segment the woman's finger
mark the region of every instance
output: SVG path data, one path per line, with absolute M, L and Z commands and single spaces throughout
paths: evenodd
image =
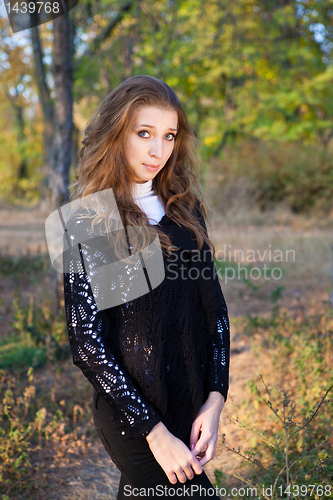
M 207 444 L 208 440 L 202 433 L 199 439 L 196 443 L 192 450 L 191 450 L 193 455 L 196 457 L 198 455 L 199 455 L 205 451 Z
M 194 475 L 194 472 L 192 468 L 190 463 L 189 462 L 188 466 L 184 467 L 184 472 L 186 476 L 186 478 L 190 480 L 193 479 Z
M 175 471 L 179 482 L 184 483 L 186 482 L 187 478 L 186 474 L 185 473 L 182 468 L 180 468 L 176 471 Z
M 177 478 L 175 473 L 173 472 L 171 472 L 167 473 L 166 471 L 166 474 L 168 479 L 171 484 L 176 484 L 177 482 Z
M 201 424 L 198 420 L 194 420 L 191 430 L 190 441 L 191 449 L 195 446 L 199 438 L 200 428 L 201 428 Z
M 191 466 L 195 473 L 196 474 L 198 475 L 202 473 L 202 467 L 199 461 L 194 457 L 191 463 Z
M 202 458 L 199 458 L 199 461 L 202 466 L 206 464 L 213 459 L 214 456 L 216 451 L 216 443 L 214 440 L 210 440 L 208 444 L 204 454 Z

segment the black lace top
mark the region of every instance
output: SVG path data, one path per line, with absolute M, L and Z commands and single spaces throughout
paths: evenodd
M 206 242 L 199 253 L 193 232 L 184 227 L 180 227 L 165 214 L 159 222 L 160 228 L 168 235 L 175 246 L 180 247 L 171 257 L 163 253 L 165 278 L 156 288 L 140 297 L 120 305 L 98 311 L 82 256 L 86 249 L 72 235 L 69 267 L 64 274 L 64 287 L 66 314 L 70 345 L 74 363 L 79 367 L 93 386 L 122 417 L 133 436 L 144 438 L 158 422 L 162 421 L 173 434 L 181 439 L 187 439 L 194 419 L 211 391 L 219 391 L 227 400 L 230 343 L 228 313 L 210 250 Z M 196 207 L 195 213 L 206 230 L 203 216 Z M 93 266 L 94 256 L 89 256 L 89 266 Z M 79 224 L 80 220 L 72 219 L 71 224 Z M 70 272 L 76 268 L 80 272 Z M 81 262 L 77 262 L 79 254 Z

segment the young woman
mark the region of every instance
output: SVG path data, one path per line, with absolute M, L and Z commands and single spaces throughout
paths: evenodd
M 126 231 L 113 232 L 111 240 L 104 230 L 90 246 L 91 232 L 82 238 L 82 218 L 74 215 L 67 226 L 70 235 L 69 272 L 64 272 L 65 303 L 70 344 L 74 361 L 95 388 L 93 403 L 94 422 L 104 447 L 121 472 L 118 499 L 145 496 L 164 498 L 170 496 L 166 488 L 187 487 L 176 496 L 201 497 L 212 486 L 202 467 L 215 456 L 220 413 L 227 398 L 230 348 L 228 313 L 216 272 L 211 249 L 215 250 L 208 237 L 201 191 L 197 177 L 197 160 L 195 140 L 180 102 L 174 91 L 165 83 L 153 77 L 137 76 L 127 80 L 105 98 L 88 124 L 80 153 L 80 164 L 77 175 L 76 195 L 78 199 L 94 199 L 92 195 L 112 188 L 122 226 L 129 229 L 152 228 L 158 235 L 163 254 L 164 278 L 158 285 L 143 291 L 139 297 L 129 300 L 125 295 L 123 303 L 101 310 L 97 306 L 100 287 L 92 286 L 91 277 L 100 262 L 111 262 L 107 248 L 117 247 L 118 238 L 128 236 Z M 89 212 L 100 223 L 109 224 L 115 213 L 96 209 Z M 113 288 L 112 282 L 105 277 L 104 291 Z M 138 255 L 132 245 L 128 245 L 130 255 Z M 138 277 L 138 267 L 132 266 L 130 272 Z

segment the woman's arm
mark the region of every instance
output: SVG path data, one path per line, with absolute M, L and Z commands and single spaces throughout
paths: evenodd
M 215 324 L 211 350 L 210 352 L 206 374 L 206 392 L 208 396 L 206 401 L 200 410 L 192 425 L 191 436 L 190 440 L 193 456 L 199 456 L 200 465 L 204 465 L 210 461 L 215 455 L 218 434 L 219 418 L 228 394 L 229 382 L 230 339 L 230 335 L 228 315 L 226 306 L 222 304 L 217 310 L 210 313 L 209 316 L 211 324 Z
M 79 367 L 92 385 L 107 400 L 111 407 L 124 416 L 124 421 L 128 423 L 134 436 L 145 437 L 161 419 L 153 406 L 145 399 L 138 386 L 130 376 L 113 351 L 111 339 L 118 334 L 115 324 L 117 317 L 117 306 L 111 309 L 108 315 L 105 310 L 98 311 L 85 268 L 81 246 L 78 252 L 78 242 L 75 238 L 75 228 L 71 227 L 69 231 L 71 235 L 71 247 L 66 253 L 65 269 L 71 272 L 64 272 L 64 289 L 66 316 L 70 346 L 74 364 Z
M 212 459 L 215 453 L 218 433 L 219 418 L 228 394 L 229 384 L 230 340 L 230 333 L 228 311 L 219 281 L 212 255 L 207 245 L 204 244 L 199 262 L 195 264 L 205 278 L 197 280 L 197 285 L 201 294 L 203 305 L 207 313 L 208 327 L 212 334 L 211 346 L 206 373 L 206 389 L 207 399 L 193 422 L 190 441 L 193 455 L 198 457 L 202 466 Z M 203 215 L 197 207 L 200 222 L 207 233 L 205 221 Z

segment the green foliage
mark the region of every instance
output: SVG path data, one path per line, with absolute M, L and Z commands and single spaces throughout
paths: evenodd
M 272 303 L 276 303 L 281 297 L 281 295 L 285 287 L 277 285 L 275 289 L 271 292 L 270 297 Z
M 0 340 L 0 369 L 5 369 L 9 371 L 18 371 L 27 370 L 29 367 L 38 368 L 46 364 L 47 360 L 59 360 L 69 356 L 70 351 L 68 345 L 64 313 L 62 312 L 61 316 L 56 316 L 46 301 L 35 308 L 33 297 L 31 296 L 29 305 L 25 307 L 21 306 L 19 297 L 15 296 L 13 303 L 14 309 L 14 318 L 13 325 L 20 335 L 12 335 L 9 337 L 5 337 Z
M 35 255 L 33 256 L 28 254 L 15 256 L 9 255 L 2 252 L 0 254 L 0 275 L 6 277 L 10 276 L 16 279 L 21 278 L 24 273 L 24 276 L 32 277 L 35 276 L 38 272 L 46 270 L 50 263 L 48 256 L 46 260 L 45 255 Z
M 98 84 L 96 95 L 106 94 L 105 84 L 111 82 L 112 89 L 127 77 L 137 74 L 149 74 L 163 79 L 176 90 L 182 101 L 197 134 L 213 151 L 220 146 L 226 133 L 229 138 L 254 136 L 260 138 L 286 141 L 326 139 L 332 127 L 332 69 L 329 65 L 331 55 L 327 49 L 323 58 L 323 47 L 328 48 L 332 39 L 330 3 L 308 0 L 306 7 L 301 3 L 289 2 L 283 4 L 264 0 L 239 0 L 232 2 L 223 0 L 218 3 L 199 0 L 173 0 L 171 4 L 163 0 L 151 3 L 144 1 L 126 17 L 118 27 L 113 37 L 105 42 L 105 52 L 99 55 L 105 65 L 96 64 L 96 59 L 83 59 L 78 63 L 77 75 L 100 83 L 100 66 L 110 75 L 108 82 Z M 95 31 L 99 23 L 106 23 L 101 14 L 111 7 L 106 3 L 99 6 L 99 11 L 85 29 Z M 327 28 L 321 42 L 313 34 L 314 23 Z M 84 94 L 81 79 L 80 94 Z
M 0 345 L 0 369 L 14 370 L 21 369 L 25 369 L 30 366 L 36 368 L 43 366 L 46 362 L 47 358 L 47 351 L 46 347 L 38 347 L 28 334 L 23 340 L 21 337 L 13 337 L 7 338 L 4 344 Z
M 31 403 L 35 396 L 35 388 L 33 384 L 33 372 L 30 368 L 27 373 L 28 383 L 22 394 L 18 394 L 15 378 L 6 376 L 5 372 L 0 372 L 0 379 L 1 383 L 0 388 L 0 467 L 0 493 L 4 493 L 9 492 L 14 485 L 24 481 L 29 492 L 29 486 L 33 488 L 34 484 L 33 475 L 36 471 L 29 459 L 29 452 L 33 448 L 30 441 L 34 433 L 37 429 L 41 429 L 41 417 L 40 412 L 36 412 L 32 417 L 28 418 L 31 408 Z
M 255 138 L 262 141 L 296 142 L 295 157 L 302 144 L 317 143 L 326 148 L 332 135 L 333 120 L 332 7 L 330 0 L 318 0 L 275 2 L 264 0 L 207 1 L 201 0 L 164 0 L 136 2 L 98 48 L 94 48 L 96 33 L 101 34 L 123 6 L 123 2 L 106 0 L 85 5 L 79 3 L 72 12 L 75 17 L 74 50 L 74 95 L 76 125 L 82 130 L 101 100 L 126 78 L 139 74 L 147 74 L 163 79 L 177 91 L 197 136 L 210 155 L 219 157 L 226 144 L 236 149 L 240 140 Z M 8 43 L 7 27 L 4 22 L 0 24 L 4 34 L 1 54 L 4 64 L 0 67 L 3 84 L 0 126 L 3 153 L 0 162 L 0 195 L 12 203 L 26 198 L 30 203 L 38 201 L 42 179 L 43 127 L 39 110 L 34 109 L 36 92 L 32 58 L 27 56 L 28 50 L 20 43 Z M 301 175 L 300 162 L 291 167 L 291 178 L 270 177 L 267 169 L 259 163 L 245 176 L 251 181 L 257 172 L 267 172 L 262 181 L 264 192 L 260 204 L 278 203 L 286 194 L 295 210 L 301 211 L 325 198 L 324 205 L 332 194 L 325 184 L 331 185 L 331 163 L 314 171 L 314 182 Z M 49 30 L 41 28 L 43 44 L 52 57 L 52 45 Z M 50 63 L 44 58 L 47 80 L 51 74 Z M 22 175 L 22 165 L 27 172 Z
M 251 270 L 252 266 L 251 264 L 241 263 L 241 266 L 236 262 L 224 260 L 215 260 L 215 264 L 219 279 L 223 280 L 227 282 L 228 280 L 236 278 L 243 281 L 251 287 L 254 285 L 247 279 L 248 272 Z

